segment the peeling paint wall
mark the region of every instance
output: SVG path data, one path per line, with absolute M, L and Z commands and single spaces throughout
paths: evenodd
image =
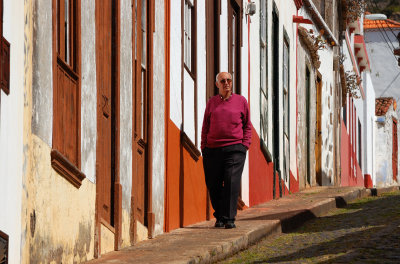
M 33 83 L 34 89 L 32 89 L 33 103 L 32 128 L 32 132 L 37 135 L 50 146 L 52 145 L 53 103 L 53 86 L 52 63 L 52 0 L 38 0 L 33 2 L 33 28 L 34 32 L 33 45 L 34 50 L 32 64 L 33 62 Z
M 393 103 L 387 112 L 385 116 L 376 116 L 376 143 L 375 147 L 376 155 L 375 164 L 376 172 L 374 180 L 374 187 L 382 187 L 389 186 L 395 183 L 393 180 L 392 159 L 393 143 L 393 118 L 397 119 L 397 115 L 393 108 Z
M 154 234 L 157 235 L 163 233 L 164 223 L 164 204 L 165 166 L 165 95 L 165 27 L 164 0 L 155 0 L 155 27 L 154 42 L 153 87 L 153 149 L 152 162 L 153 174 L 151 175 L 152 179 L 152 208 L 155 215 L 155 225 Z
M 82 76 L 81 81 L 81 99 L 83 103 L 81 105 L 81 158 L 81 169 L 85 174 L 88 180 L 94 183 L 96 179 L 95 173 L 96 153 L 97 120 L 96 118 L 97 108 L 97 92 L 96 73 L 94 65 L 96 65 L 95 42 L 95 7 L 92 0 L 81 0 L 81 25 L 81 42 L 82 68 L 81 72 Z
M 310 163 L 310 181 L 311 185 L 315 185 L 316 180 L 315 177 L 315 150 L 314 152 L 315 140 L 316 105 L 315 69 L 310 64 L 311 59 L 306 47 L 303 42 L 299 40 L 297 58 L 298 62 L 297 69 L 298 78 L 297 95 L 297 104 L 298 108 L 297 119 L 297 156 L 299 187 L 301 189 L 306 188 L 308 184 L 307 179 L 307 127 L 310 132 L 309 137 L 310 155 L 309 159 Z M 309 90 L 309 109 L 306 108 L 307 104 L 306 66 L 310 70 Z M 309 113 L 310 121 L 309 119 L 310 126 L 308 127 L 307 120 L 307 112 Z
M 9 236 L 9 240 L 8 263 L 20 263 L 21 225 L 21 207 L 23 164 L 23 111 L 24 97 L 23 93 L 24 81 L 24 57 L 25 53 L 24 46 L 24 0 L 14 1 L 3 1 L 3 35 L 10 44 L 10 93 L 7 95 L 0 89 L 0 192 L 1 196 L 0 201 L 0 230 Z
M 22 201 L 22 226 L 21 263 L 78 263 L 94 258 L 94 231 L 96 186 L 92 183 L 95 181 L 96 97 L 95 53 L 94 5 L 88 0 L 81 0 L 82 8 L 81 18 L 82 28 L 82 62 L 81 93 L 82 107 L 81 140 L 82 170 L 87 177 L 80 188 L 76 188 L 51 168 L 50 158 L 52 135 L 53 84 L 52 63 L 52 0 L 40 1 L 28 2 L 25 5 L 26 20 L 25 31 L 25 49 L 28 53 L 25 58 L 24 123 L 24 171 Z
M 132 184 L 132 102 L 132 70 L 132 15 L 131 0 L 121 0 L 121 22 L 120 71 L 121 69 L 120 76 L 120 182 L 122 186 L 122 247 L 130 245 L 130 226 L 131 206 Z

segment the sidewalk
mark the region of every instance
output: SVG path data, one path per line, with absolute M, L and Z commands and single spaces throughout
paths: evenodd
M 314 187 L 309 189 L 241 211 L 239 211 L 236 223 L 237 229 L 218 229 L 213 227 L 215 220 L 207 221 L 173 231 L 139 243 L 132 247 L 126 248 L 117 252 L 113 252 L 103 255 L 100 259 L 89 261 L 90 264 L 101 263 L 210 263 L 224 258 L 246 248 L 264 237 L 289 231 L 301 225 L 306 221 L 324 214 L 336 207 L 344 207 L 346 203 L 359 198 L 371 195 L 378 195 L 384 192 L 398 191 L 400 187 L 391 187 L 371 190 L 359 187 Z

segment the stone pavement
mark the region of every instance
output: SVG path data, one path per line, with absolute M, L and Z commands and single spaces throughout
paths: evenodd
M 396 191 L 376 196 L 367 197 L 351 202 L 344 208 L 335 208 L 322 217 L 310 220 L 294 231 L 266 238 L 247 249 L 221 262 L 225 264 L 246 263 L 319 263 L 327 264 L 332 263 L 400 263 L 400 192 Z
M 256 242 L 266 237 L 283 232 L 289 231 L 300 226 L 306 221 L 324 215 L 334 208 L 344 206 L 349 202 L 359 198 L 390 191 L 399 190 L 399 187 L 395 187 L 371 190 L 359 187 L 314 187 L 309 189 L 241 211 L 239 211 L 236 223 L 237 229 L 218 229 L 213 227 L 215 220 L 203 222 L 160 235 L 153 239 L 147 240 L 117 252 L 112 252 L 104 255 L 99 259 L 87 262 L 91 264 L 103 263 L 211 263 L 225 258 L 243 249 L 247 248 Z

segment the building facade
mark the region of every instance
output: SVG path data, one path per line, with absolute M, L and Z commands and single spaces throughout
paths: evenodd
M 143 0 L 49 0 L 25 1 L 4 1 L 3 12 L 1 63 L 10 55 L 9 76 L 2 63 L 0 77 L 0 192 L 8 202 L 0 204 L 0 258 L 5 255 L 10 263 L 77 263 L 86 261 L 170 231 L 212 218 L 212 210 L 205 183 L 200 145 L 204 110 L 209 99 L 216 94 L 215 79 L 218 72 L 227 71 L 232 74 L 234 92 L 245 97 L 249 104 L 252 125 L 252 143 L 247 153 L 238 205 L 241 210 L 314 186 L 376 185 L 380 181 L 377 173 L 379 165 L 375 162 L 375 140 L 380 127 L 375 130 L 375 98 L 374 81 L 364 38 L 361 18 L 351 23 L 347 22 L 345 1 L 331 0 L 257 0 L 252 3 L 241 0 L 183 0 L 179 1 Z M 352 77 L 358 93 L 348 88 Z M 392 154 L 392 172 L 396 162 Z

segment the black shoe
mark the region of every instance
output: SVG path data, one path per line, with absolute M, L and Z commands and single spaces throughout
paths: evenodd
M 225 223 L 225 229 L 229 229 L 236 228 L 236 226 L 233 221 L 229 221 Z
M 225 226 L 225 224 L 223 220 L 217 219 L 215 225 L 216 228 L 221 228 Z

